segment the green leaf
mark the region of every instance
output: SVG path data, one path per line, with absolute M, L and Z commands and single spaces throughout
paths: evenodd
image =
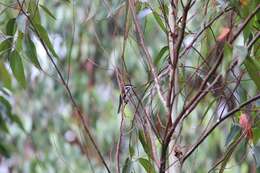
M 4 118 L 2 113 L 0 111 L 0 128 L 3 132 L 8 133 L 9 133 L 9 131 L 8 126 L 7 126 Z
M 53 55 L 54 56 L 57 58 L 58 58 L 58 56 L 53 47 L 52 43 L 51 43 L 49 38 L 48 35 L 47 31 L 39 24 L 35 24 L 36 29 L 40 37 L 44 42 Z
M 3 144 L 5 143 L 0 142 L 0 152 L 3 156 L 8 157 L 10 157 L 10 150 L 8 146 L 9 145 Z
M 7 23 L 6 28 L 6 34 L 12 36 L 15 34 L 17 26 L 15 20 L 16 22 L 16 18 L 14 18 L 10 19 Z
M 128 157 L 125 161 L 123 168 L 122 173 L 130 173 L 131 169 L 131 164 L 132 164 L 130 159 Z
M 156 21 L 162 30 L 166 33 L 167 33 L 167 30 L 159 14 L 155 11 L 153 11 L 153 15 Z
M 255 59 L 248 57 L 247 57 L 244 62 L 244 64 L 249 75 L 254 82 L 257 87 L 258 91 L 260 91 L 260 79 L 259 81 L 260 75 L 260 62 Z
M 131 158 L 134 156 L 135 152 L 135 151 L 134 147 L 129 144 L 129 153 Z
M 11 113 L 11 107 L 12 109 L 11 105 L 8 100 L 3 97 L 4 96 L 0 96 L 0 100 L 1 104 L 5 107 L 5 110 L 7 114 Z
M 19 31 L 18 33 L 18 37 L 16 41 L 16 51 L 19 52 L 22 50 L 22 43 L 23 37 L 23 33 Z
M 6 68 L 3 62 L 0 62 L 0 80 L 3 84 L 3 86 L 9 89 L 11 89 L 11 77 Z
M 236 136 L 240 133 L 241 127 L 240 126 L 236 124 L 232 124 L 230 131 L 226 139 L 225 145 L 227 145 L 225 146 L 229 145 L 230 142 L 236 137 L 238 137 Z
M 156 173 L 153 165 L 150 161 L 144 158 L 139 158 L 138 160 L 139 162 L 143 167 L 146 171 L 148 173 Z
M 258 146 L 256 146 L 252 148 L 252 151 L 254 152 L 252 152 L 256 162 L 257 168 L 259 168 L 260 166 L 260 147 Z
M 253 143 L 256 144 L 260 138 L 260 127 L 256 127 L 252 129 L 253 133 Z
M 25 77 L 23 64 L 20 56 L 16 51 L 12 51 L 10 55 L 10 66 L 12 71 L 14 75 L 14 76 L 21 86 L 24 88 L 26 87 L 26 82 Z
M 6 39 L 0 43 L 0 53 L 3 52 L 11 50 L 12 40 L 12 38 L 8 38 Z
M 42 69 L 39 62 L 37 58 L 37 54 L 35 46 L 33 42 L 30 38 L 29 36 L 30 35 L 26 36 L 24 41 L 26 42 L 24 42 L 25 52 L 26 56 L 28 57 L 33 64 L 33 65 L 39 69 Z
M 33 23 L 37 23 L 40 24 L 41 22 L 40 14 L 39 11 L 38 7 L 38 3 L 35 2 L 37 1 L 29 1 L 28 11 L 31 19 L 32 19 Z
M 139 139 L 141 143 L 143 148 L 147 155 L 151 158 L 152 154 L 151 156 L 152 150 L 152 149 L 151 145 L 148 144 L 150 144 L 145 137 L 145 136 L 144 132 L 140 130 L 139 133 Z
M 56 17 L 50 12 L 48 8 L 43 5 L 40 4 L 39 6 L 42 8 L 45 13 L 55 20 L 56 20 Z
M 167 46 L 165 46 L 162 48 L 161 49 L 157 55 L 156 56 L 154 62 L 154 64 L 158 65 L 158 64 L 165 53 L 165 52 L 169 50 L 169 47 Z
M 25 130 L 25 129 L 21 120 L 22 119 L 18 118 L 20 117 L 15 114 L 10 114 L 9 118 L 10 118 L 12 122 L 17 124 L 19 128 L 23 130 L 24 132 Z

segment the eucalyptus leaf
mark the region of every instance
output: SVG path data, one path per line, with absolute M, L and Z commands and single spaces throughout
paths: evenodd
M 26 87 L 26 82 L 25 78 L 24 69 L 21 57 L 20 58 L 19 52 L 18 54 L 15 50 L 11 52 L 10 57 L 10 66 L 12 71 L 14 75 L 14 76 L 20 85 L 24 88 Z
M 51 12 L 48 8 L 43 5 L 40 4 L 39 6 L 41 7 L 46 14 L 55 20 L 56 20 L 56 18 Z
M 39 24 L 37 24 L 33 25 L 37 28 L 34 29 L 36 29 L 40 37 L 44 42 L 54 57 L 55 56 L 57 59 L 58 57 L 58 56 L 54 49 L 52 44 L 50 40 L 47 32 L 44 28 L 44 27 Z
M 24 40 L 25 53 L 28 58 L 29 58 L 33 65 L 39 69 L 42 69 L 38 60 L 37 55 L 36 49 L 34 44 L 30 37 L 28 36 L 30 35 L 27 35 Z
M 244 62 L 244 64 L 249 75 L 254 82 L 257 87 L 258 91 L 260 91 L 260 79 L 259 81 L 260 75 L 260 62 L 255 59 L 251 58 L 252 57 L 247 57 Z
M 146 171 L 148 173 L 156 173 L 156 172 L 152 163 L 148 160 L 144 158 L 139 158 L 138 160 L 139 162 L 143 167 Z

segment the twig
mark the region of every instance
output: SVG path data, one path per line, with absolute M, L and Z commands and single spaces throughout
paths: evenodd
M 254 97 L 248 100 L 241 104 L 237 107 L 230 111 L 225 115 L 211 127 L 203 137 L 188 151 L 181 160 L 182 163 L 184 163 L 184 162 L 196 149 L 213 131 L 213 130 L 226 120 L 228 118 L 232 116 L 232 115 L 240 110 L 247 105 L 259 99 L 260 99 L 260 94 L 259 94 Z
M 59 69 L 49 51 L 43 40 L 37 30 L 32 20 L 31 19 L 24 10 L 25 9 L 21 8 L 22 6 L 19 1 L 20 0 L 16 0 L 19 5 L 23 14 L 25 15 L 35 30 L 35 32 L 45 50 L 48 56 L 48 57 L 53 65 L 59 76 L 63 85 L 64 86 L 71 101 L 73 105 L 73 106 L 76 110 L 77 114 L 79 117 L 87 134 L 90 139 L 90 140 L 98 154 L 102 162 L 106 168 L 107 172 L 111 172 L 102 155 L 91 133 L 88 127 L 85 119 L 81 112 L 79 107 L 73 97 L 71 91 Z
M 140 44 L 145 54 L 146 59 L 148 64 L 151 69 L 155 83 L 157 91 L 158 94 L 161 101 L 162 102 L 165 109 L 167 112 L 167 106 L 166 101 L 162 93 L 160 85 L 160 82 L 156 72 L 156 70 L 153 64 L 151 55 L 150 54 L 146 46 L 145 47 L 144 38 L 143 31 L 142 31 L 138 20 L 135 12 L 134 5 L 132 0 L 127 1 L 129 2 L 130 9 L 132 13 L 133 19 L 136 29 L 138 36 L 139 34 Z
M 233 43 L 235 40 L 240 34 L 244 29 L 250 21 L 256 14 L 258 11 L 259 13 L 260 8 L 260 4 L 258 4 L 258 5 L 255 9 L 246 19 L 236 33 L 235 33 L 230 41 L 230 43 Z

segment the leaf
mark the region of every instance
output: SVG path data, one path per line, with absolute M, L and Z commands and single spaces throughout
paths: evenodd
M 222 27 L 219 35 L 217 39 L 219 41 L 224 41 L 228 36 L 230 32 L 230 28 L 224 27 L 223 28 Z
M 260 79 L 259 81 L 260 75 L 260 62 L 252 58 L 248 57 L 247 57 L 244 62 L 244 64 L 249 75 L 254 82 L 257 87 L 258 91 L 260 91 Z
M 260 127 L 256 127 L 252 129 L 253 133 L 253 143 L 256 144 L 260 138 Z
M 154 167 L 152 163 L 150 163 L 150 161 L 144 158 L 139 158 L 138 160 L 139 162 L 143 167 L 146 171 L 148 173 L 156 173 Z
M 16 18 L 14 18 L 10 19 L 7 23 L 6 28 L 6 34 L 12 36 L 15 34 L 17 26 L 15 20 L 16 22 Z
M 135 152 L 135 151 L 134 147 L 133 147 L 129 145 L 129 153 L 131 158 L 134 156 Z
M 16 51 L 19 52 L 22 50 L 22 43 L 23 37 L 23 33 L 19 31 L 18 33 L 18 37 L 16 41 Z
M 132 164 L 130 159 L 128 157 L 125 161 L 123 168 L 122 173 L 130 173 L 131 169 L 131 164 Z
M 50 39 L 49 39 L 47 31 L 39 24 L 35 24 L 36 29 L 40 37 L 44 42 L 53 55 L 54 56 L 57 58 L 58 58 L 58 56 L 55 51 L 51 42 L 50 43 Z
M 238 66 L 240 66 L 243 62 L 247 56 L 248 54 L 248 49 L 246 47 L 242 46 L 234 46 L 233 53 L 233 59 L 238 59 Z
M 3 156 L 8 157 L 10 157 L 10 152 L 9 147 L 5 144 L 1 142 L 0 143 L 0 152 Z
M 165 52 L 169 50 L 169 47 L 167 46 L 165 46 L 162 48 L 161 49 L 157 55 L 156 56 L 154 61 L 154 65 L 155 63 L 157 66 L 160 61 L 162 57 L 165 53 Z
M 259 168 L 260 166 L 260 147 L 258 146 L 254 146 L 252 149 L 253 152 L 252 152 L 256 162 L 257 168 Z
M 11 52 L 10 59 L 10 66 L 12 71 L 14 75 L 14 76 L 21 86 L 24 88 L 26 87 L 26 82 L 25 77 L 23 64 L 20 56 L 19 53 L 18 54 L 15 50 Z
M 40 4 L 39 6 L 42 8 L 45 13 L 55 20 L 56 20 L 56 17 L 50 12 L 48 8 L 43 5 Z
M 139 131 L 139 139 L 141 143 L 144 150 L 149 157 L 153 156 L 151 155 L 152 151 L 151 153 L 152 149 L 150 145 L 149 146 L 149 141 L 148 143 L 145 137 L 145 135 L 143 131 Z
M 0 62 L 0 81 L 2 81 L 4 87 L 9 88 L 7 89 L 11 89 L 11 79 L 10 75 L 7 70 L 4 64 L 2 63 L 4 62 Z
M 8 133 L 9 133 L 9 131 L 8 126 L 7 126 L 4 118 L 2 113 L 0 111 L 0 128 L 3 132 Z
M 5 107 L 5 110 L 7 114 L 11 113 L 11 107 L 12 109 L 11 105 L 8 100 L 3 97 L 4 96 L 0 96 L 0 100 L 1 104 Z
M 40 24 L 41 22 L 40 14 L 39 11 L 38 7 L 38 3 L 35 2 L 37 1 L 29 1 L 28 11 L 31 19 L 32 19 L 33 23 L 37 23 Z
M 20 117 L 15 114 L 10 114 L 9 118 L 10 118 L 12 122 L 17 124 L 19 128 L 23 130 L 24 132 L 25 130 L 25 129 L 21 120 L 22 119 L 18 118 Z
M 243 131 L 246 135 L 248 139 L 253 139 L 253 135 L 251 123 L 249 119 L 249 115 L 248 115 L 245 113 L 244 113 L 240 115 L 239 121 L 241 128 L 242 126 Z
M 12 38 L 8 38 L 6 39 L 0 43 L 0 52 L 8 51 L 11 50 L 12 40 Z
M 30 35 L 26 36 L 24 41 L 26 42 L 24 42 L 25 52 L 26 56 L 28 57 L 33 64 L 33 65 L 39 69 L 42 69 L 39 62 L 37 58 L 37 54 L 35 46 L 33 42 L 30 38 L 29 36 Z
M 230 131 L 226 139 L 225 145 L 227 146 L 236 136 L 237 138 L 237 136 L 239 133 L 241 129 L 241 127 L 240 126 L 236 124 L 232 124 Z
M 153 15 L 156 21 L 162 30 L 166 33 L 167 33 L 167 30 L 159 14 L 155 11 L 153 11 Z

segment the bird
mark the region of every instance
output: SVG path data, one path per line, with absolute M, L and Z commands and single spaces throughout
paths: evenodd
M 119 97 L 119 103 L 118 110 L 117 112 L 119 113 L 121 109 L 121 108 L 123 105 L 124 104 L 126 105 L 127 104 L 129 100 L 132 95 L 134 86 L 130 84 L 126 84 L 125 86 L 124 84 L 124 88 L 122 92 Z

